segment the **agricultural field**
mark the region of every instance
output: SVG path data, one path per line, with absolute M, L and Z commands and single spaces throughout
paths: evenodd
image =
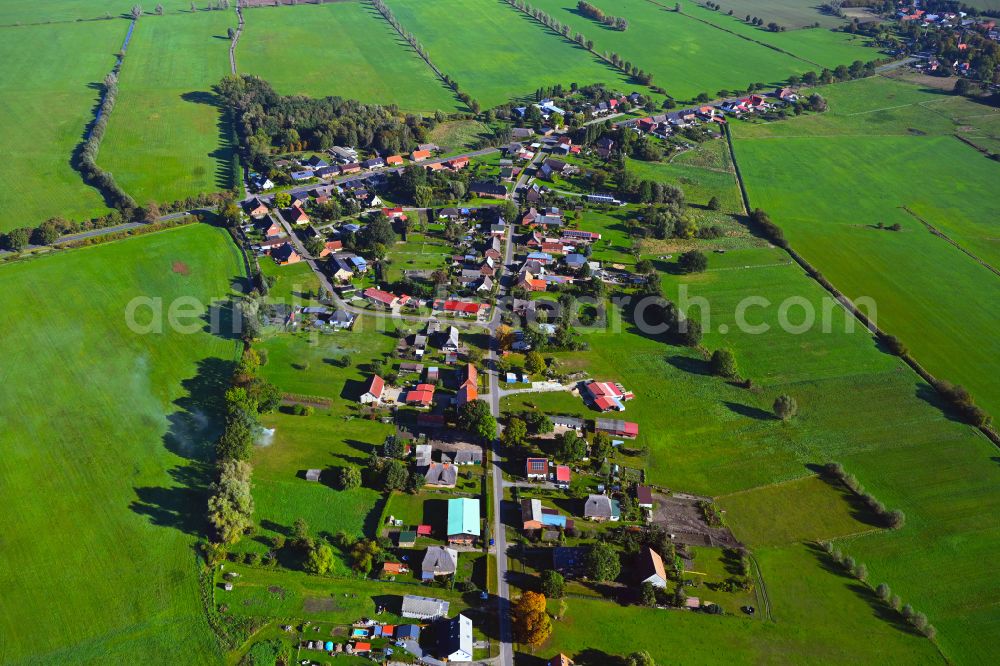
M 724 16 L 731 8 L 735 17 L 742 18 L 749 14 L 763 19 L 765 24 L 774 21 L 790 30 L 811 26 L 818 22 L 822 28 L 834 28 L 844 24 L 845 20 L 836 16 L 819 11 L 819 5 L 808 0 L 726 0 L 720 12 L 712 12 Z M 689 13 L 702 8 L 703 4 L 685 3 L 682 10 Z
M 743 542 L 751 546 L 779 546 L 801 541 L 821 541 L 875 530 L 874 520 L 846 487 L 817 476 L 807 476 L 787 482 L 753 489 L 718 498 L 717 503 L 726 513 L 727 521 L 735 526 L 735 534 Z
M 5 598 L 0 615 L 0 632 L 4 637 L 0 659 L 6 662 L 127 662 L 149 650 L 172 663 L 204 663 L 222 658 L 206 622 L 198 595 L 194 541 L 203 534 L 209 457 L 219 429 L 219 387 L 228 381 L 239 350 L 236 341 L 204 332 L 200 316 L 194 316 L 194 333 L 183 334 L 170 328 L 163 312 L 164 332 L 134 333 L 126 324 L 126 307 L 135 297 L 163 299 L 164 309 L 181 296 L 202 302 L 196 313 L 229 294 L 232 282 L 242 280 L 242 261 L 225 230 L 195 225 L 0 267 L 0 279 L 5 285 L 4 342 L 14 351 L 5 367 L 6 388 L 0 395 L 3 436 L 0 446 L 0 499 L 5 507 L 0 520 L 3 543 L 0 572 Z M 144 307 L 136 313 L 136 322 L 149 323 L 152 315 Z
M 653 82 L 678 99 L 694 99 L 701 91 L 713 96 L 720 89 L 744 89 L 754 81 L 774 86 L 792 75 L 815 69 L 815 65 L 789 48 L 790 54 L 781 52 L 704 22 L 698 6 L 685 7 L 685 13 L 681 14 L 644 0 L 620 0 L 609 13 L 629 19 L 629 29 L 621 32 L 604 27 L 576 13 L 575 4 L 561 0 L 539 0 L 533 4 L 594 41 L 596 50 L 609 53 L 614 52 L 655 76 Z M 837 47 L 837 57 L 846 58 L 846 65 L 855 59 L 873 59 L 875 50 L 852 51 L 849 58 L 840 49 L 844 38 L 828 31 L 807 31 L 792 39 L 805 44 L 816 44 L 821 51 Z M 871 53 L 871 57 L 863 58 L 863 52 Z M 650 49 L 649 44 L 657 44 L 657 49 Z
M 103 199 L 97 191 L 85 185 L 80 174 L 71 167 L 73 152 L 82 141 L 99 100 L 100 84 L 115 62 L 114 54 L 120 48 L 129 25 L 123 19 L 82 24 L 32 26 L 3 28 L 0 55 L 5 67 L 5 75 L 0 83 L 0 94 L 5 102 L 0 107 L 0 142 L 4 147 L 4 158 L 0 163 L 0 176 L 6 185 L 0 193 L 0 232 L 22 226 L 35 226 L 53 215 L 79 220 L 106 212 Z
M 237 48 L 237 65 L 240 72 L 258 75 L 267 80 L 282 94 L 299 94 L 315 97 L 338 96 L 368 103 L 395 104 L 405 111 L 450 112 L 464 109 L 453 93 L 371 5 L 365 2 L 340 2 L 323 5 L 305 5 L 298 7 L 260 7 L 245 12 L 245 29 Z
M 460 87 L 486 108 L 530 96 L 541 86 L 605 83 L 610 87 L 624 90 L 636 87 L 621 74 L 592 54 L 557 35 L 508 5 L 492 0 L 438 0 L 432 4 L 415 0 L 389 0 L 388 5 L 404 27 L 416 35 L 437 67 L 457 81 Z
M 5 0 L 0 9 L 0 26 L 51 23 L 66 23 L 87 20 L 114 18 L 127 16 L 136 3 L 126 0 L 48 0 L 41 2 L 34 0 Z M 184 0 L 163 0 L 159 3 L 167 13 L 190 9 L 191 2 Z M 196 4 L 202 7 L 208 6 L 208 0 L 199 0 Z M 153 6 L 148 6 L 146 10 L 152 12 Z
M 211 192 L 234 187 L 237 177 L 231 130 L 220 113 L 212 89 L 229 71 L 227 30 L 236 25 L 236 14 L 230 10 L 144 17 L 137 25 L 121 73 L 118 99 L 97 161 L 104 168 L 114 173 L 117 182 L 141 205 L 149 201 L 172 201 L 203 192 Z
M 948 135 L 955 124 L 949 115 L 935 112 L 937 106 L 951 98 L 902 83 L 877 79 L 827 88 L 831 110 L 819 121 L 782 123 L 780 133 L 769 134 L 765 125 L 735 126 L 736 150 L 752 204 L 764 208 L 785 231 L 790 243 L 851 299 L 867 295 L 877 303 L 879 326 L 904 340 L 913 354 L 932 374 L 966 386 L 984 408 L 993 413 L 1000 411 L 1000 393 L 996 384 L 998 347 L 992 331 L 999 314 L 1000 283 L 995 274 L 961 249 L 996 268 L 1000 261 L 995 222 L 1000 210 L 991 193 L 1000 175 L 1000 165 Z M 962 249 L 931 233 L 928 224 L 949 237 Z M 877 229 L 878 224 L 902 226 L 899 232 Z M 949 114 L 968 112 L 966 108 L 948 108 Z M 851 201 L 850 215 L 844 213 L 843 201 Z M 878 196 L 858 196 L 858 192 L 878 192 Z M 796 184 L 810 181 L 808 191 Z
M 746 13 L 730 16 L 698 6 L 691 6 L 683 10 L 687 15 L 700 20 L 709 22 L 723 30 L 732 32 L 747 39 L 779 49 L 810 65 L 817 72 L 824 67 L 832 69 L 839 65 L 849 65 L 856 60 L 864 62 L 883 57 L 882 53 L 871 45 L 868 37 L 821 28 L 794 30 L 783 32 L 772 32 L 763 27 L 754 27 L 744 21 Z M 765 18 L 765 24 L 772 19 Z

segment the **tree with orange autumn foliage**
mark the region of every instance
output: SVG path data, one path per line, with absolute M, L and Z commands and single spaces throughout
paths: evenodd
M 546 609 L 546 597 L 539 593 L 528 591 L 521 595 L 515 604 L 513 610 L 513 622 L 519 641 L 530 646 L 537 646 L 544 642 L 552 632 L 551 620 Z

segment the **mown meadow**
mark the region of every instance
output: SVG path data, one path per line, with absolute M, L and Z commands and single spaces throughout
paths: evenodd
M 203 331 L 206 307 L 230 293 L 232 282 L 242 280 L 242 262 L 226 231 L 198 225 L 0 267 L 0 280 L 5 284 L 4 339 L 9 349 L 0 396 L 0 498 L 5 508 L 0 517 L 0 578 L 5 600 L 0 611 L 0 662 L 125 663 L 149 653 L 172 663 L 207 663 L 222 658 L 206 623 L 198 594 L 195 540 L 202 536 L 212 447 L 219 428 L 219 397 L 239 352 L 237 341 Z M 136 333 L 126 324 L 126 307 L 135 298 L 163 299 L 163 333 Z M 191 334 L 181 334 L 167 325 L 168 307 L 180 297 L 196 299 Z M 149 307 L 140 307 L 134 319 L 142 325 L 153 321 Z
M 427 50 L 431 59 L 441 71 L 455 79 L 461 88 L 486 108 L 532 95 L 539 86 L 604 83 L 615 89 L 630 89 L 634 87 L 622 74 L 598 58 L 506 4 L 492 0 L 438 0 L 432 4 L 415 0 L 390 0 L 388 4 L 403 26 L 414 34 Z
M 0 232 L 23 226 L 35 226 L 50 217 L 82 218 L 102 213 L 106 210 L 100 193 L 84 184 L 71 162 L 73 152 L 82 141 L 99 101 L 101 83 L 114 64 L 116 51 L 120 48 L 128 27 L 123 19 L 82 24 L 46 25 L 1 28 L 0 59 L 4 62 L 5 74 L 0 83 L 0 142 L 3 146 L 4 158 L 0 163 L 0 176 L 5 184 L 0 194 Z
M 233 187 L 237 182 L 231 130 L 225 123 L 211 88 L 229 71 L 227 30 L 236 26 L 236 14 L 230 10 L 143 17 L 138 23 L 120 75 L 119 96 L 97 161 L 104 168 L 114 173 L 117 182 L 142 206 L 149 201 L 172 201 L 203 192 L 213 192 Z
M 736 152 L 752 205 L 767 210 L 797 250 L 850 298 L 869 297 L 876 302 L 879 327 L 904 340 L 914 357 L 935 376 L 966 386 L 987 412 L 1000 413 L 1000 394 L 995 380 L 1000 352 L 993 330 L 1000 312 L 1000 279 L 976 258 L 996 268 L 1000 258 L 995 239 L 1000 207 L 992 193 L 1000 176 L 1000 166 L 950 135 L 975 102 L 956 105 L 950 96 L 897 81 L 869 79 L 825 88 L 830 112 L 770 125 L 735 125 Z M 952 240 L 958 247 L 933 234 L 927 224 Z M 901 225 L 898 232 L 878 226 Z
M 601 25 L 579 14 L 574 3 L 563 0 L 536 0 L 530 3 L 594 41 L 596 51 L 604 53 L 616 52 L 625 60 L 654 75 L 653 83 L 679 99 L 692 99 L 704 91 L 714 97 L 720 89 L 745 89 L 751 83 L 777 84 L 791 75 L 817 69 L 817 60 L 825 65 L 849 64 L 856 59 L 868 60 L 877 57 L 877 51 L 847 44 L 844 34 L 822 30 L 796 31 L 775 36 L 779 50 L 768 47 L 769 33 L 745 25 L 752 34 L 744 35 L 742 24 L 731 17 L 706 10 L 692 3 L 683 3 L 683 13 L 673 12 L 673 3 L 659 4 L 643 0 L 622 0 L 606 8 L 609 13 L 629 20 L 629 28 L 622 32 Z
M 455 96 L 371 4 L 361 2 L 342 2 L 323 5 L 295 7 L 264 7 L 245 12 L 246 27 L 237 51 L 240 72 L 259 75 L 269 81 L 282 94 L 298 94 L 320 97 L 334 95 L 369 103 L 395 104 L 405 111 L 450 112 L 464 109 Z

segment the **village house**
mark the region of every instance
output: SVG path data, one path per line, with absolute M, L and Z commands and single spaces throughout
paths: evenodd
M 528 458 L 526 461 L 526 478 L 530 480 L 546 481 L 548 477 L 548 458 Z
M 319 258 L 323 258 L 343 249 L 343 243 L 339 240 L 335 240 L 333 241 L 326 241 L 323 248 L 319 254 Z
M 438 656 L 446 662 L 471 662 L 473 658 L 473 625 L 471 619 L 459 613 L 455 618 L 439 622 Z
M 476 498 L 452 498 L 448 500 L 447 521 L 447 532 L 449 545 L 472 545 L 481 534 L 480 519 L 480 500 Z
M 269 211 L 268 206 L 258 198 L 255 197 L 246 203 L 244 207 L 247 215 L 255 219 L 260 219 L 267 215 Z
M 347 163 L 356 162 L 359 156 L 357 151 L 353 148 L 349 147 L 334 146 L 327 151 L 340 163 Z
M 252 187 L 257 191 L 266 191 L 274 188 L 275 184 L 269 177 L 255 173 L 250 175 Z
M 402 166 L 404 163 L 403 157 L 400 155 L 391 155 L 393 156 L 386 157 L 385 161 L 388 166 L 395 167 Z
M 620 520 L 620 506 L 617 500 L 612 499 L 606 495 L 591 494 L 585 502 L 584 517 L 589 520 L 596 522 L 605 522 L 610 521 L 615 522 Z
M 609 159 L 616 144 L 614 140 L 607 136 L 603 136 L 594 144 L 596 153 L 601 159 L 605 160 Z
M 436 387 L 432 384 L 418 384 L 416 388 L 407 392 L 405 398 L 405 402 L 408 406 L 412 406 L 420 408 L 427 408 L 431 407 L 433 403 L 433 399 Z
M 651 490 L 648 486 L 642 485 L 637 485 L 636 490 L 637 503 L 640 508 L 653 510 L 653 499 Z
M 411 161 L 416 162 L 422 162 L 430 158 L 431 154 L 429 150 L 414 150 L 411 155 Z
M 379 404 L 382 400 L 384 389 L 384 380 L 378 375 L 372 375 L 359 398 L 360 403 L 365 404 Z
M 428 546 L 422 562 L 422 577 L 425 581 L 439 576 L 452 575 L 456 572 L 457 566 L 458 555 L 457 551 L 451 548 L 440 546 Z M 404 612 L 404 617 L 421 617 L 416 615 L 406 615 Z M 427 619 L 434 616 L 428 616 L 421 619 Z
M 647 547 L 642 550 L 638 556 L 637 567 L 637 573 L 640 584 L 647 582 L 658 588 L 666 588 L 667 584 L 667 577 L 662 558 L 657 552 Z
M 468 157 L 462 157 L 454 158 L 446 162 L 447 167 L 455 171 L 457 171 L 469 165 L 470 161 Z
M 572 527 L 573 523 L 554 509 L 543 507 L 540 499 L 521 499 L 522 529 L 526 531 L 541 529 L 545 527 L 552 527 L 565 528 Z
M 508 193 L 506 187 L 501 184 L 489 181 L 477 181 L 469 185 L 468 191 L 474 195 L 485 198 L 508 199 Z
M 293 205 L 288 211 L 287 216 L 290 222 L 297 225 L 301 225 L 308 224 L 310 220 L 309 217 L 301 206 L 297 205 Z
M 414 595 L 404 595 L 401 610 L 402 617 L 425 620 L 432 620 L 447 616 L 450 605 L 448 601 L 433 598 Z M 457 554 L 454 550 L 431 546 L 428 550 L 428 556 L 432 549 L 450 551 L 453 562 L 457 562 Z M 427 564 L 427 555 L 423 563 Z M 451 566 L 452 574 L 455 566 Z
M 409 567 L 404 563 L 383 562 L 382 574 L 386 575 L 390 575 L 394 576 L 409 573 Z
M 568 465 L 557 465 L 553 474 L 552 482 L 556 487 L 564 490 L 568 490 L 571 484 L 571 471 Z
M 448 463 L 429 462 L 424 473 L 426 486 L 437 488 L 453 488 L 457 485 L 458 471 L 456 466 Z
M 393 221 L 399 220 L 404 222 L 408 219 L 402 207 L 397 207 L 393 208 L 382 208 L 382 214 Z
M 361 167 L 367 170 L 378 169 L 386 166 L 386 162 L 380 157 L 376 157 L 364 161 L 361 163 Z
M 287 265 L 297 263 L 301 261 L 301 257 L 288 242 L 270 250 L 270 255 L 278 265 Z
M 372 287 L 368 287 L 363 293 L 364 298 L 377 307 L 388 309 L 395 309 L 401 306 L 405 297 L 398 297 L 391 293 Z

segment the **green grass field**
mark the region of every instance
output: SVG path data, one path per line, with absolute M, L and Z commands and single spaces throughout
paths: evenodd
M 931 110 L 942 97 L 899 82 L 876 80 L 828 88 L 831 118 L 799 124 L 792 120 L 771 136 L 765 126 L 736 126 L 737 152 L 752 204 L 766 209 L 785 230 L 790 243 L 851 299 L 867 295 L 877 302 L 879 326 L 904 340 L 920 363 L 936 376 L 965 385 L 988 411 L 1000 412 L 1000 393 L 995 381 L 1000 348 L 991 332 L 997 318 L 1000 287 L 997 277 L 970 257 L 928 231 L 915 214 L 994 267 L 1000 264 L 1000 249 L 996 242 L 996 222 L 1000 209 L 991 192 L 1000 175 L 1000 166 L 946 134 L 955 122 Z M 881 231 L 873 227 L 878 223 L 902 225 L 902 232 Z M 879 196 L 857 196 L 863 192 L 877 192 Z M 851 99 L 841 107 L 838 102 L 845 96 Z M 808 191 L 796 185 L 811 182 Z M 849 215 L 843 204 L 850 199 Z M 884 125 L 888 136 L 877 131 Z
M 820 568 L 816 555 L 804 545 L 757 552 L 776 622 L 759 621 L 740 614 L 720 617 L 691 612 L 625 607 L 607 601 L 570 598 L 565 619 L 553 622 L 554 635 L 536 654 L 546 657 L 560 650 L 572 657 L 588 658 L 587 663 L 612 663 L 611 656 L 647 649 L 658 663 L 715 664 L 723 657 L 727 663 L 741 664 L 863 661 L 884 660 L 891 663 L 940 663 L 944 661 L 930 642 L 872 617 L 873 609 L 868 598 L 856 591 L 853 581 Z M 689 594 L 712 602 L 712 591 L 689 587 Z
M 857 509 L 848 490 L 843 486 L 834 486 L 828 481 L 816 476 L 810 476 L 783 483 L 754 489 L 717 498 L 717 503 L 726 513 L 726 520 L 735 527 L 736 537 L 751 547 L 785 545 L 793 542 L 826 540 L 872 530 L 876 526 L 859 520 L 856 516 Z
M 704 208 L 713 196 L 719 197 L 722 213 L 743 213 L 742 201 L 733 169 L 728 156 L 728 148 L 724 140 L 713 140 L 705 143 L 695 151 L 679 154 L 671 162 L 646 162 L 638 160 L 628 160 L 628 168 L 639 178 L 674 184 L 684 191 L 686 201 Z M 703 163 L 717 156 L 725 158 L 722 166 L 709 166 Z
M 0 83 L 0 94 L 5 102 L 0 107 L 0 138 L 5 156 L 0 165 L 0 176 L 6 184 L 0 195 L 0 232 L 22 226 L 32 227 L 53 216 L 81 219 L 105 212 L 103 200 L 98 192 L 84 184 L 79 173 L 71 167 L 71 156 L 82 140 L 99 98 L 98 86 L 114 64 L 114 56 L 125 36 L 128 23 L 120 20 L 81 24 L 4 28 L 0 42 L 0 58 L 5 64 L 5 75 Z
M 123 17 L 129 14 L 135 3 L 128 0 L 50 0 L 40 3 L 35 0 L 6 0 L 0 7 L 0 26 L 20 24 L 25 25 L 39 23 L 66 23 L 87 20 Z M 162 0 L 160 3 L 168 13 L 189 9 L 191 3 L 186 0 Z M 200 0 L 195 4 L 203 9 L 210 5 L 206 0 Z M 145 6 L 146 11 L 151 13 L 154 9 L 154 5 Z
M 471 148 L 480 138 L 492 136 L 492 132 L 487 125 L 475 120 L 460 120 L 456 121 L 447 121 L 436 126 L 429 135 L 428 139 L 441 147 L 445 154 L 459 152 Z
M 442 72 L 454 78 L 462 89 L 487 108 L 518 98 L 529 96 L 540 86 L 604 83 L 615 89 L 625 90 L 636 87 L 604 62 L 507 5 L 493 0 L 438 0 L 432 4 L 415 0 L 392 0 L 387 3 L 405 28 L 413 32 L 426 48 L 431 59 Z
M 720 89 L 746 88 L 750 83 L 778 84 L 792 74 L 799 74 L 817 67 L 812 61 L 819 57 L 832 65 L 875 58 L 877 51 L 845 45 L 845 35 L 822 30 L 798 31 L 776 35 L 752 28 L 750 38 L 767 43 L 773 37 L 775 45 L 790 53 L 783 53 L 739 36 L 744 28 L 732 18 L 705 10 L 691 3 L 683 3 L 683 15 L 646 0 L 621 0 L 605 8 L 608 12 L 629 19 L 629 28 L 623 32 L 604 27 L 579 14 L 574 3 L 567 0 L 538 0 L 533 4 L 594 41 L 596 50 L 609 53 L 615 52 L 654 76 L 654 83 L 678 99 L 692 99 L 703 91 L 713 96 Z M 711 19 L 712 25 L 701 22 Z
M 446 260 L 453 254 L 453 247 L 442 237 L 411 232 L 407 241 L 398 243 L 389 249 L 387 257 L 390 261 L 387 272 L 387 281 L 394 282 L 401 279 L 406 271 L 430 271 L 447 268 Z
M 214 11 L 192 14 L 145 17 L 138 22 L 121 74 L 119 95 L 97 162 L 114 174 L 118 183 L 142 205 L 149 201 L 171 201 L 203 192 L 213 192 L 232 187 L 236 180 L 234 156 L 230 141 L 231 133 L 223 122 L 211 89 L 229 70 L 227 29 L 236 25 L 235 12 Z
M 868 61 L 883 57 L 877 49 L 869 46 L 870 38 L 821 28 L 778 32 L 771 32 L 762 27 L 753 27 L 744 21 L 746 12 L 729 17 L 723 13 L 715 12 L 699 6 L 691 5 L 684 9 L 685 14 L 710 23 L 724 30 L 733 32 L 741 36 L 779 49 L 812 66 L 806 68 L 817 70 L 826 67 L 832 69 L 841 64 L 850 65 L 854 60 Z M 759 16 L 763 8 L 750 14 Z M 772 19 L 765 17 L 765 25 Z
M 4 373 L 6 388 L 0 395 L 0 498 L 5 508 L 0 518 L 0 581 L 6 599 L 0 611 L 0 662 L 112 663 L 133 661 L 137 654 L 152 651 L 171 663 L 203 663 L 220 660 L 216 643 L 205 621 L 198 595 L 194 542 L 202 533 L 212 443 L 218 432 L 218 393 L 228 380 L 239 348 L 234 341 L 202 332 L 200 317 L 194 317 L 194 334 L 182 335 L 167 326 L 166 308 L 178 297 L 193 297 L 206 304 L 228 295 L 231 281 L 242 277 L 242 263 L 225 230 L 197 225 L 0 267 L 0 278 L 6 286 L 5 342 L 10 352 Z M 135 297 L 163 298 L 165 333 L 137 334 L 126 325 L 126 306 Z M 151 318 L 144 308 L 135 319 L 146 324 Z
M 275 279 L 274 284 L 268 289 L 268 301 L 274 303 L 285 303 L 290 304 L 294 302 L 305 304 L 312 303 L 311 299 L 307 298 L 307 294 L 315 295 L 320 288 L 319 278 L 306 262 L 301 262 L 284 266 L 279 265 L 269 257 L 259 257 L 259 263 L 262 275 Z
M 258 75 L 272 83 L 279 92 L 320 97 L 334 95 L 370 103 L 395 104 L 405 111 L 453 111 L 465 108 L 427 65 L 370 4 L 361 2 L 340 2 L 326 5 L 294 7 L 268 7 L 245 12 L 246 28 L 237 49 L 238 67 L 241 72 Z
M 818 21 L 823 28 L 832 28 L 844 24 L 844 19 L 831 15 L 821 13 L 814 3 L 802 0 L 727 0 L 721 12 L 714 12 L 722 19 L 729 19 L 725 14 L 732 8 L 735 17 L 743 18 L 748 14 L 762 18 L 765 24 L 774 21 L 790 30 L 812 25 Z M 701 6 L 686 2 L 682 7 L 685 12 L 691 12 Z

